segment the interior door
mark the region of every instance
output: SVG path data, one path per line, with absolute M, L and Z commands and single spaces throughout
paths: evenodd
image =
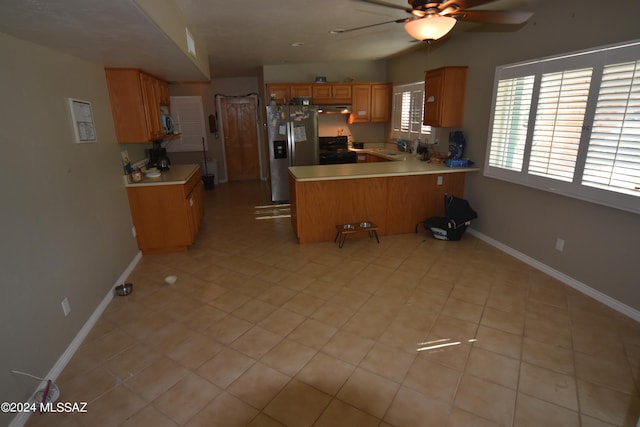
M 260 179 L 259 147 L 257 128 L 257 99 L 253 97 L 225 97 L 220 100 L 221 112 L 221 119 L 223 130 L 228 181 L 255 180 Z

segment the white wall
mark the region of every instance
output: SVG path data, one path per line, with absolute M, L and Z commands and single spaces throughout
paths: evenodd
M 640 274 L 640 219 L 638 215 L 485 177 L 480 172 L 468 174 L 465 195 L 479 215 L 472 228 L 602 293 L 640 311 L 640 290 L 638 286 Z M 621 0 L 612 9 L 595 0 L 563 0 L 552 3 L 548 1 L 530 2 L 535 15 L 523 28 L 515 32 L 456 32 L 449 39 L 433 44 L 429 56 L 426 49 L 389 61 L 389 77 L 396 85 L 421 80 L 425 70 L 447 65 L 469 65 L 463 130 L 466 136 L 468 156 L 482 169 L 485 157 L 495 66 L 639 38 L 637 18 L 640 14 L 640 3 L 636 0 Z M 555 250 L 557 236 L 567 241 L 562 253 Z
M 289 64 L 267 65 L 263 66 L 263 74 L 264 82 L 268 83 L 287 82 L 314 82 L 317 76 L 322 76 L 326 77 L 328 82 L 342 82 L 346 79 L 354 79 L 354 82 L 385 82 L 387 78 L 386 61 L 347 61 L 345 62 L 311 63 L 301 64 Z
M 2 155 L 0 197 L 2 201 L 0 212 L 0 347 L 0 401 L 24 402 L 38 384 L 31 379 L 9 373 L 13 369 L 43 376 L 47 374 L 138 252 L 131 230 L 132 225 L 120 162 L 121 146 L 117 145 L 104 73 L 101 67 L 5 35 L 0 33 L 0 52 L 3 58 L 0 70 L 0 96 L 3 102 L 0 118 L 0 136 Z M 98 142 L 90 144 L 74 144 L 67 103 L 68 96 L 92 102 Z M 65 296 L 70 301 L 71 313 L 66 318 L 60 305 Z M 0 425 L 7 425 L 14 414 L 0 414 Z

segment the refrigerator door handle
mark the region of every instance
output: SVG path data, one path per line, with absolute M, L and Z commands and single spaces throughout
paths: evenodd
M 294 166 L 296 163 L 295 159 L 296 155 L 295 150 L 295 143 L 293 122 L 289 121 L 287 124 L 287 139 L 289 147 L 288 147 L 290 155 L 289 156 L 289 166 Z

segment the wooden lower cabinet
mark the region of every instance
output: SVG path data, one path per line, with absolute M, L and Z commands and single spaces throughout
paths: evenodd
M 185 184 L 141 186 L 129 187 L 127 189 L 132 216 L 139 248 L 144 254 L 186 251 L 189 246 L 194 243 L 204 212 L 203 197 L 203 186 L 199 169 Z
M 444 215 L 444 193 L 463 198 L 465 173 L 446 173 L 418 175 L 334 180 L 307 181 L 299 182 L 290 176 L 292 224 L 299 243 L 330 241 L 334 239 L 337 225 L 365 221 L 371 221 L 379 226 L 378 234 L 383 235 L 394 234 L 413 233 L 417 223 L 431 217 Z

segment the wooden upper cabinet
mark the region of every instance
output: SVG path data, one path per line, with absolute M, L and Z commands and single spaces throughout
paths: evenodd
M 161 92 L 159 83 L 157 79 L 145 73 L 141 73 L 140 77 L 142 88 L 143 100 L 145 108 L 145 116 L 147 125 L 147 129 L 151 140 L 161 138 L 164 134 L 161 121 L 160 112 L 161 101 L 160 103 Z
M 391 119 L 392 97 L 392 85 L 389 83 L 376 83 L 371 85 L 371 122 L 387 122 Z
M 446 67 L 427 71 L 425 75 L 425 91 L 424 124 L 436 127 L 462 127 L 464 118 L 464 107 L 466 87 L 466 80 L 467 66 L 462 67 Z
M 291 84 L 289 89 L 290 91 L 290 95 L 291 99 L 298 97 L 302 97 L 311 98 L 312 96 L 312 84 Z
M 285 104 L 290 101 L 291 97 L 290 83 L 271 83 L 266 85 L 266 92 L 267 104 L 273 96 L 277 104 Z
M 352 84 L 352 113 L 349 118 L 349 123 L 381 123 L 390 121 L 391 111 L 391 99 L 392 85 L 389 83 L 366 83 L 361 84 Z
M 110 99 L 117 139 L 119 143 L 140 143 L 162 138 L 164 134 L 161 123 L 160 104 L 168 105 L 168 85 L 162 81 L 137 69 L 121 69 L 107 68 L 105 72 Z
M 266 87 L 266 103 L 273 96 L 277 104 L 287 104 L 295 97 L 311 97 L 313 105 L 330 105 L 351 104 L 353 112 L 349 119 L 349 123 L 376 123 L 389 122 L 391 115 L 392 83 L 268 83 Z
M 352 84 L 352 112 L 349 118 L 349 123 L 368 123 L 371 119 L 371 84 Z
M 160 105 L 165 106 L 169 106 L 170 104 L 170 100 L 169 87 L 168 83 L 161 80 L 157 80 L 157 86 L 159 90 L 159 97 Z
M 338 104 L 347 104 L 352 102 L 352 84 L 348 83 L 316 83 L 312 85 L 313 92 L 312 93 L 313 103 L 317 105 Z

